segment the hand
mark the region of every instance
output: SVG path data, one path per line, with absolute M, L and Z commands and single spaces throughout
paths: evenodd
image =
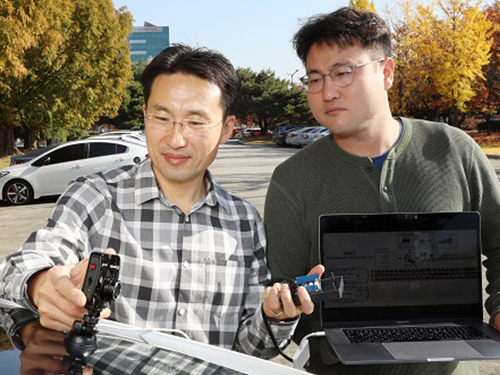
M 294 304 L 289 286 L 285 283 L 276 283 L 271 287 L 267 287 L 264 292 L 263 301 L 263 308 L 264 312 L 269 319 L 280 321 L 294 318 L 303 313 L 309 316 L 314 310 L 314 305 L 309 294 L 306 289 L 302 286 L 297 289 L 297 293 L 301 304 L 297 306 Z M 307 275 L 317 274 L 321 277 L 325 270 L 324 265 L 315 265 Z
M 20 355 L 21 365 L 20 373 L 23 375 L 40 374 L 67 374 L 67 368 L 63 366 L 63 358 L 68 355 L 63 342 L 65 335 L 59 332 L 47 329 L 42 327 L 39 322 L 27 324 L 21 328 L 20 335 L 26 347 Z M 92 368 L 87 366 L 84 370 L 84 374 L 92 374 Z
M 84 307 L 87 302 L 86 296 L 81 290 L 88 265 L 88 258 L 74 265 L 55 266 L 47 270 L 42 271 L 32 277 L 28 283 L 28 293 L 30 298 L 38 309 L 40 316 L 40 323 L 43 327 L 60 331 L 69 331 L 75 320 L 82 320 L 87 311 Z M 100 316 L 101 319 L 109 317 L 111 311 L 108 309 L 103 309 Z M 106 249 L 106 253 L 114 254 L 116 252 L 112 249 Z
M 500 331 L 500 313 L 495 316 L 494 321 L 493 327 L 498 331 Z

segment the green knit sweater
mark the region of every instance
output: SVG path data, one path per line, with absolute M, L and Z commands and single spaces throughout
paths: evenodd
M 268 261 L 274 280 L 279 281 L 307 274 L 312 267 L 319 263 L 318 244 L 318 218 L 321 214 L 336 213 L 475 211 L 479 211 L 481 215 L 483 253 L 488 257 L 485 263 L 489 282 L 488 291 L 490 296 L 486 302 L 487 311 L 493 316 L 500 310 L 500 257 L 500 185 L 494 170 L 482 151 L 473 140 L 462 131 L 444 124 L 401 118 L 404 123 L 404 131 L 397 146 L 389 152 L 381 173 L 373 165 L 370 158 L 356 156 L 343 151 L 330 136 L 314 143 L 285 161 L 274 171 L 266 199 L 264 218 L 268 242 Z M 466 374 L 477 373 L 476 363 L 450 363 L 379 366 L 360 366 L 359 372 L 369 374 Z M 334 364 L 328 370 L 329 374 L 355 373 L 357 367 L 340 365 L 333 352 L 323 340 L 316 340 L 312 346 L 312 356 L 317 363 L 320 350 L 323 363 Z M 320 330 L 319 314 L 316 310 L 311 316 L 302 316 L 294 338 L 297 342 L 308 333 Z

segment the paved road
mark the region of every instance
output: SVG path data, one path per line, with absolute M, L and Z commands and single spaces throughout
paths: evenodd
M 263 214 L 265 196 L 272 172 L 276 166 L 297 151 L 296 149 L 282 148 L 265 145 L 242 145 L 232 141 L 222 146 L 216 160 L 210 169 L 218 182 L 235 194 L 251 202 Z M 45 225 L 46 220 L 50 215 L 55 203 L 55 198 L 48 198 L 27 206 L 17 207 L 7 206 L 0 204 L 0 260 L 17 249 L 33 231 Z M 480 373 L 486 375 L 500 374 L 500 361 L 482 361 L 480 365 Z M 500 178 L 500 160 L 490 159 L 491 162 Z M 290 356 L 297 346 L 292 345 L 286 350 Z M 278 359 L 279 362 L 285 364 L 285 360 Z

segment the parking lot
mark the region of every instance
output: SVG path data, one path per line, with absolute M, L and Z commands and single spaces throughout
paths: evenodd
M 232 140 L 231 142 L 222 146 L 215 162 L 210 169 L 218 182 L 235 194 L 253 203 L 263 215 L 265 196 L 272 172 L 276 166 L 297 151 L 297 149 L 285 148 L 280 148 L 273 145 L 241 145 Z M 45 225 L 46 220 L 50 215 L 55 203 L 55 198 L 42 199 L 30 205 L 17 207 L 0 204 L 0 260 L 9 254 L 18 249 L 32 232 Z M 482 361 L 480 365 L 480 374 L 492 375 L 500 373 L 500 361 Z M 500 160 L 489 159 L 499 175 L 500 173 Z M 287 351 L 290 355 L 295 350 L 296 346 L 292 345 Z

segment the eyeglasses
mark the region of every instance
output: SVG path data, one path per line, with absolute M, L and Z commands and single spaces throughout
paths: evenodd
M 146 117 L 147 121 L 147 125 L 152 129 L 164 132 L 165 133 L 170 132 L 174 127 L 176 123 L 180 125 L 182 130 L 191 134 L 204 134 L 222 122 L 223 120 L 216 123 L 205 121 L 193 120 L 189 119 L 185 119 L 181 121 L 175 121 L 166 117 L 151 114 Z
M 308 93 L 317 93 L 323 89 L 325 79 L 328 75 L 334 84 L 340 87 L 347 87 L 353 82 L 355 69 L 366 66 L 370 64 L 377 64 L 382 62 L 386 59 L 381 59 L 377 60 L 373 60 L 365 63 L 354 65 L 340 65 L 335 67 L 327 74 L 322 74 L 315 72 L 303 76 L 300 80 Z

